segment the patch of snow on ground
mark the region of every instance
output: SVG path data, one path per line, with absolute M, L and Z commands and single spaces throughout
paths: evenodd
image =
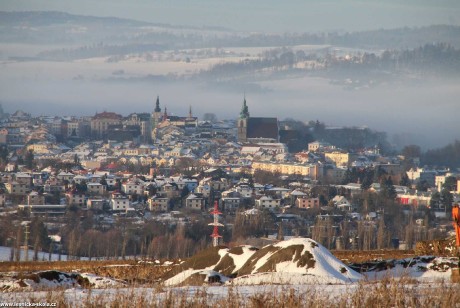
M 98 276 L 90 273 L 82 273 L 79 275 L 83 278 L 89 279 L 88 280 L 92 287 L 97 288 L 117 287 L 125 285 L 125 283 L 119 280 L 117 280 L 110 278 Z
M 305 273 L 304 274 L 292 272 L 267 272 L 261 273 L 241 276 L 234 279 L 229 282 L 230 285 L 239 285 L 237 286 L 246 285 L 273 284 L 291 285 L 296 284 L 312 285 L 323 284 L 344 284 L 343 280 L 330 275 L 328 276 L 319 276 L 311 274 Z
M 409 278 L 416 279 L 419 281 L 431 281 L 442 280 L 447 281 L 451 280 L 452 268 L 457 268 L 458 258 L 440 257 L 422 256 L 420 257 L 410 258 L 399 260 L 387 260 L 388 264 L 388 268 L 383 270 L 370 270 L 362 274 L 370 280 L 380 280 L 386 278 Z M 408 267 L 407 264 L 411 264 Z
M 180 284 L 186 280 L 188 278 L 194 274 L 204 270 L 202 270 L 188 269 L 183 271 L 169 279 L 168 279 L 163 283 L 167 286 L 171 286 Z

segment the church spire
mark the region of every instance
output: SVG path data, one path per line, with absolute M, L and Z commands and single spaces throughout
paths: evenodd
M 189 113 L 188 117 L 190 118 L 194 117 L 192 115 L 192 108 L 190 104 L 189 109 Z
M 155 107 L 154 112 L 161 112 L 160 104 L 159 100 L 159 96 L 157 96 L 156 103 Z
M 163 117 L 163 121 L 166 121 L 167 119 L 167 109 L 165 106 Z
M 245 119 L 249 118 L 250 114 L 249 115 L 248 107 L 246 103 L 246 99 L 244 95 L 244 99 L 242 108 L 240 114 L 240 119 Z

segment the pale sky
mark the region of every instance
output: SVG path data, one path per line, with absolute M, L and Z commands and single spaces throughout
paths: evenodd
M 411 26 L 420 26 L 436 24 L 445 24 L 460 25 L 460 0 L 407 0 L 403 1 L 391 0 L 380 1 L 374 0 L 361 1 L 355 0 L 288 0 L 284 1 L 266 0 L 235 0 L 231 1 L 217 0 L 164 0 L 160 1 L 148 0 L 35 0 L 1 0 L 0 5 L 0 10 L 55 10 L 78 14 L 101 16 L 112 16 L 164 23 L 199 26 L 209 25 L 225 27 L 238 30 L 281 32 L 308 32 L 338 30 L 350 31 Z

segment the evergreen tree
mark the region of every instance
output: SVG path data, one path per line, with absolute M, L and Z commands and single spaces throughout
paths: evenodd
M 73 157 L 74 161 L 74 165 L 76 166 L 80 166 L 80 160 L 77 154 L 74 154 L 74 159 Z
M 0 164 L 3 165 L 7 164 L 8 162 L 8 155 L 9 155 L 7 146 L 6 145 L 2 145 L 1 147 L 0 145 Z
M 456 191 L 457 189 L 457 179 L 455 178 L 456 177 L 450 176 L 446 178 L 444 184 L 443 183 L 443 188 L 445 188 L 450 191 Z
M 441 203 L 444 207 L 447 212 L 450 212 L 451 210 L 452 205 L 453 201 L 453 196 L 447 188 L 443 188 L 440 195 L 440 201 Z
M 390 176 L 381 184 L 383 184 L 381 187 L 381 192 L 383 196 L 384 197 L 392 200 L 396 199 L 397 195 L 391 176 Z
M 432 209 L 436 209 L 439 208 L 440 203 L 441 199 L 441 196 L 439 192 L 435 192 L 431 195 L 430 206 Z
M 33 169 L 34 165 L 34 155 L 33 150 L 28 150 L 25 155 L 24 159 L 24 163 L 27 169 Z
M 368 190 L 371 186 L 373 182 L 373 177 L 371 173 L 366 173 L 362 181 L 361 185 L 361 189 L 366 190 Z
M 411 184 L 409 177 L 408 177 L 406 172 L 405 172 L 401 174 L 401 179 L 399 184 L 402 186 L 407 186 L 408 188 Z

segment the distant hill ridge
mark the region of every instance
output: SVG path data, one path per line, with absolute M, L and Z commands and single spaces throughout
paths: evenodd
M 265 33 L 261 32 L 235 33 L 231 36 L 223 38 L 213 38 L 206 46 L 248 47 L 279 46 L 291 46 L 307 44 L 320 45 L 330 45 L 359 48 L 400 49 L 407 49 L 416 48 L 428 43 L 446 43 L 460 49 L 460 26 L 448 25 L 432 25 L 421 27 L 408 27 L 389 29 L 378 29 L 355 32 L 332 32 L 326 31 L 313 33 L 309 33 L 307 28 L 304 33 Z M 22 29 L 20 26 L 34 27 L 38 28 L 42 27 L 46 28 L 52 26 L 64 28 L 70 26 L 98 26 L 101 32 L 107 31 L 107 27 L 116 28 L 116 27 L 131 28 L 136 31 L 141 27 L 156 27 L 179 30 L 190 30 L 233 31 L 224 27 L 206 26 L 201 27 L 182 25 L 175 25 L 142 21 L 115 17 L 103 17 L 78 15 L 57 11 L 0 11 L 0 41 L 15 41 L 15 37 L 23 35 L 27 28 Z M 65 31 L 65 36 L 69 35 Z M 48 41 L 42 38 L 44 42 Z
M 11 26 L 25 24 L 29 26 L 46 26 L 73 23 L 103 23 L 109 25 L 113 25 L 133 27 L 152 26 L 176 29 L 180 29 L 184 28 L 191 29 L 203 29 L 224 30 L 223 28 L 215 27 L 208 27 L 200 28 L 191 26 L 179 25 L 174 25 L 162 23 L 156 23 L 131 19 L 107 16 L 108 17 L 72 14 L 59 11 L 0 11 L 0 25 L 7 26 Z

